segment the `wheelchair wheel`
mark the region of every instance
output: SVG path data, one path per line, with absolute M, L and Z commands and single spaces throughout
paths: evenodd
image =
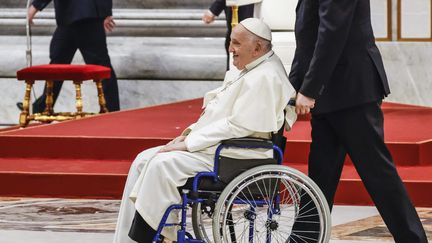
M 312 180 L 297 170 L 282 165 L 264 165 L 249 170 L 236 177 L 224 190 L 217 201 L 213 217 L 213 227 L 214 243 L 227 242 L 239 243 L 244 242 L 272 242 L 295 243 L 299 242 L 316 243 L 328 243 L 330 236 L 331 225 L 329 208 L 323 194 Z
M 211 221 L 211 217 L 212 216 L 207 213 L 209 209 L 204 209 L 204 207 L 208 207 L 201 203 L 194 203 L 192 206 L 192 213 L 191 217 L 192 225 L 196 240 L 197 239 L 203 240 L 208 243 L 212 243 L 213 241 L 212 226 Z

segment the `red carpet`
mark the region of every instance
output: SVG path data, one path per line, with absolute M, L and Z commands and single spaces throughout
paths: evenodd
M 201 111 L 201 99 L 107 114 L 54 124 L 33 126 L 23 129 L 9 129 L 0 131 L 0 196 L 78 197 L 85 198 L 120 198 L 129 166 L 136 154 L 147 148 L 165 143 L 177 135 L 192 122 L 196 120 Z M 386 103 L 383 107 L 385 118 L 385 140 L 391 151 L 400 173 L 416 206 L 432 206 L 432 153 L 432 117 L 432 108 Z M 284 160 L 286 164 L 306 172 L 306 163 L 310 140 L 310 128 L 308 118 L 303 116 L 295 125 L 294 130 L 287 134 L 289 141 L 287 146 Z M 343 173 L 336 200 L 340 204 L 362 205 L 371 203 L 353 167 L 348 161 Z

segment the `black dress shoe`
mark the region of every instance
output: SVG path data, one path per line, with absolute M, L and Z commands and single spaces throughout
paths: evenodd
M 21 102 L 17 102 L 16 104 L 17 108 L 21 111 L 23 111 L 23 103 Z

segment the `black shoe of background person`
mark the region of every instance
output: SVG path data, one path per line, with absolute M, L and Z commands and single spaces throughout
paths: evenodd
M 17 108 L 21 111 L 23 111 L 23 103 L 21 102 L 17 102 L 16 104 Z

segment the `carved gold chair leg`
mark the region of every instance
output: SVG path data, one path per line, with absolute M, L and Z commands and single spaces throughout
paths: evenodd
M 46 99 L 45 101 L 46 105 L 45 109 L 44 114 L 48 115 L 52 115 L 54 112 L 53 106 L 54 102 L 53 95 L 53 87 L 54 81 L 52 80 L 46 80 Z
M 76 96 L 76 103 L 77 117 L 84 117 L 83 110 L 83 103 L 82 98 L 81 87 L 82 81 L 75 81 L 77 80 L 73 81 L 75 86 Z
M 107 107 L 106 106 L 106 101 L 104 95 L 102 84 L 102 80 L 94 80 L 95 83 L 97 88 L 98 98 L 100 109 L 100 113 L 107 113 L 108 111 Z
M 32 80 L 26 80 L 26 88 L 24 98 L 23 106 L 23 110 L 20 114 L 19 121 L 20 127 L 24 127 L 28 125 L 29 121 L 30 107 L 30 102 L 31 90 L 34 83 L 34 81 Z
M 28 67 L 17 71 L 17 79 L 25 81 L 27 86 L 23 104 L 23 110 L 19 118 L 20 126 L 25 127 L 31 121 L 43 122 L 62 121 L 76 119 L 87 116 L 94 115 L 94 113 L 83 111 L 83 104 L 81 86 L 84 81 L 94 80 L 96 84 L 98 93 L 98 99 L 100 107 L 100 113 L 108 112 L 102 86 L 102 80 L 110 78 L 111 72 L 111 68 L 97 65 L 49 64 L 47 65 L 40 65 Z M 54 112 L 54 100 L 53 89 L 55 80 L 73 81 L 75 88 L 75 100 L 76 112 Z M 46 82 L 46 96 L 45 103 L 46 107 L 43 111 L 36 113 L 30 113 L 30 93 L 33 83 L 38 80 Z

